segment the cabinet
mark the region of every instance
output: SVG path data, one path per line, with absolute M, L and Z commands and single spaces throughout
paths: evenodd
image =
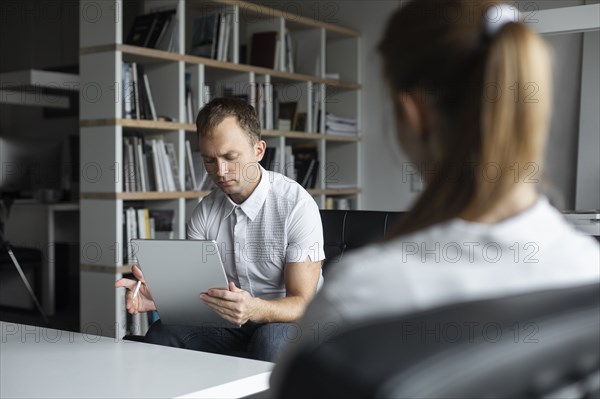
M 244 94 L 253 105 L 258 107 L 259 85 L 265 92 L 265 98 L 296 101 L 298 111 L 305 114 L 304 131 L 276 130 L 266 123 L 262 134 L 269 147 L 277 149 L 275 167 L 279 171 L 285 170 L 285 147 L 315 149 L 319 163 L 315 187 L 309 191 L 321 208 L 332 202 L 328 198 L 343 198 L 354 207 L 360 207 L 360 173 L 359 156 L 362 137 L 360 133 L 360 35 L 356 31 L 250 3 L 235 1 L 158 0 L 135 2 L 115 1 L 108 2 L 82 1 L 80 5 L 80 65 L 81 219 L 81 331 L 108 336 L 121 336 L 126 332 L 123 290 L 113 289 L 114 281 L 130 270 L 123 253 L 123 211 L 131 205 L 173 210 L 175 215 L 173 229 L 177 238 L 185 238 L 185 225 L 194 207 L 207 192 L 186 191 L 170 192 L 125 192 L 123 181 L 123 137 L 134 134 L 139 136 L 159 134 L 176 149 L 179 187 L 185 187 L 185 141 L 196 143 L 195 125 L 189 122 L 186 107 L 186 74 L 191 85 L 195 114 L 207 99 L 206 87 L 215 96 L 231 88 Z M 294 73 L 285 70 L 284 51 L 279 52 L 275 69 L 248 65 L 242 55 L 247 54 L 254 32 L 273 31 L 281 38 L 289 35 L 293 43 L 298 43 L 298 51 L 311 51 L 314 58 L 314 73 L 296 69 Z M 123 44 L 134 16 L 150 12 L 158 6 L 176 9 L 176 52 Z M 172 121 L 126 119 L 123 114 L 121 86 L 123 62 L 134 62 L 143 66 L 151 86 L 157 115 L 169 115 Z M 195 20 L 212 13 L 224 13 L 232 16 L 228 62 L 190 55 Z M 359 134 L 345 135 L 327 133 L 325 113 L 356 120 Z M 267 115 L 273 111 L 273 102 L 267 101 Z M 332 80 L 329 71 L 338 74 Z

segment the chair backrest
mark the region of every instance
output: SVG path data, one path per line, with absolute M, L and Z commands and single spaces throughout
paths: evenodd
M 367 398 L 372 397 L 425 398 L 544 397 L 597 397 L 600 393 L 600 284 L 522 294 L 501 298 L 454 304 L 410 315 L 390 318 L 346 329 L 327 342 L 302 348 L 286 373 L 279 396 L 286 398 L 317 397 Z
M 324 238 L 324 249 L 326 257 L 323 267 L 325 271 L 328 264 L 339 262 L 347 251 L 358 248 L 374 242 L 382 241 L 388 237 L 392 227 L 399 219 L 404 212 L 362 211 L 340 210 L 320 210 L 323 228 Z

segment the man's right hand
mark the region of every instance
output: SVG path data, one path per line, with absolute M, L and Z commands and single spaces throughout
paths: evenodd
M 132 268 L 132 273 L 137 280 L 127 279 L 123 278 L 116 281 L 115 286 L 117 288 L 123 287 L 127 289 L 126 300 L 126 309 L 131 314 L 137 314 L 141 312 L 146 312 L 156 310 L 150 291 L 148 290 L 142 271 L 135 264 Z M 137 284 L 137 281 L 141 281 L 142 283 L 139 291 L 135 299 L 132 299 L 133 292 Z

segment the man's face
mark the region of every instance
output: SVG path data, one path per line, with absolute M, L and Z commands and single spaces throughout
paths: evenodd
M 214 129 L 211 135 L 199 139 L 199 148 L 203 158 L 206 169 L 210 177 L 221 190 L 230 196 L 235 203 L 242 203 L 247 199 L 259 183 L 261 175 L 258 163 L 263 157 L 266 146 L 264 140 L 252 145 L 247 134 L 239 126 L 235 117 L 227 117 Z

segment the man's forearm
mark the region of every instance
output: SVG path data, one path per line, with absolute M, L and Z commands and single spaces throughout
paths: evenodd
M 303 315 L 309 300 L 301 296 L 290 296 L 273 300 L 266 300 L 258 298 L 255 298 L 255 308 L 251 320 L 256 323 L 290 322 L 295 322 Z

